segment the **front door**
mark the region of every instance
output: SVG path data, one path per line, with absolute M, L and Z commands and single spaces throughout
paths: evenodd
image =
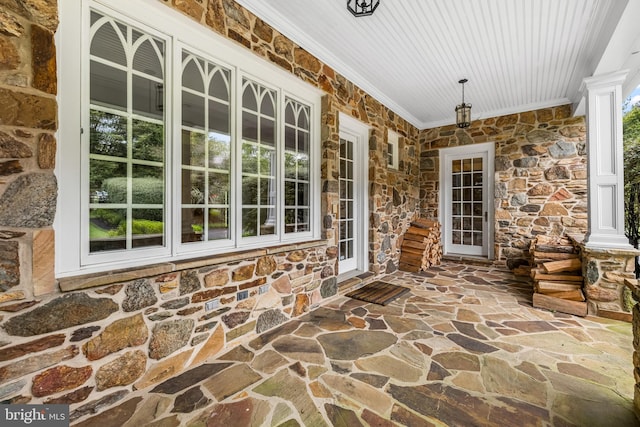
M 354 155 L 357 142 L 354 137 L 346 136 L 340 139 L 339 195 L 340 199 L 339 226 L 339 269 L 341 273 L 347 272 L 357 268 L 358 262 L 357 246 L 359 225 L 360 218 L 356 215 L 360 202 L 356 196 L 355 189 L 356 180 L 354 175 L 356 159 Z
M 338 253 L 338 272 L 341 279 L 364 272 L 368 270 L 368 258 L 367 254 L 368 240 L 368 204 L 367 189 L 368 185 L 367 148 L 369 130 L 367 126 L 349 116 L 340 114 L 340 130 L 339 163 L 338 167 L 339 177 L 339 208 L 337 213 Z
M 493 170 L 493 144 L 478 144 L 473 146 L 457 147 L 441 151 L 443 205 L 443 228 L 444 250 L 445 254 L 451 254 L 486 257 L 490 257 L 490 249 L 492 241 L 492 229 L 490 219 L 492 210 L 491 201 L 492 176 L 489 172 Z

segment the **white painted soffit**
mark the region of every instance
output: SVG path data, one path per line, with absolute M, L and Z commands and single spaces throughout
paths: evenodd
M 472 120 L 577 102 L 581 81 L 593 74 L 608 48 L 613 33 L 627 4 L 636 0 L 382 0 L 374 15 L 355 19 L 346 8 L 347 0 L 235 0 L 246 8 L 420 129 L 429 128 L 454 123 L 454 107 L 461 102 L 461 88 L 457 81 L 462 78 L 470 79 L 465 86 L 465 101 L 473 104 Z

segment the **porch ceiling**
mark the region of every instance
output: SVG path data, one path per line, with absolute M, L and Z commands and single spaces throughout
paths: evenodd
M 638 0 L 380 0 L 380 5 L 372 16 L 356 18 L 346 9 L 347 0 L 236 0 L 241 4 L 349 79 L 420 129 L 450 124 L 454 121 L 454 108 L 461 100 L 460 78 L 470 79 L 465 86 L 465 101 L 473 103 L 472 118 L 478 119 L 568 103 L 579 104 L 582 79 L 600 72 L 631 68 L 626 90 L 638 83 L 637 79 L 640 26 L 629 18 L 638 7 Z

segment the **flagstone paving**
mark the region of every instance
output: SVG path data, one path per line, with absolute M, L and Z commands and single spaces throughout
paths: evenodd
M 411 288 L 410 292 L 384 307 L 339 296 L 301 318 L 264 333 L 251 341 L 150 389 L 136 391 L 117 406 L 97 414 L 73 420 L 79 426 L 228 426 L 232 427 L 357 426 L 640 426 L 633 410 L 632 325 L 599 318 L 581 318 L 532 308 L 530 282 L 497 268 L 447 263 L 420 274 L 395 272 L 380 279 Z

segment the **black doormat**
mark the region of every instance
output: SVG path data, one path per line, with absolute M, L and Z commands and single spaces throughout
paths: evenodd
M 347 297 L 381 305 L 386 305 L 395 299 L 411 290 L 408 288 L 379 281 L 375 281 L 346 294 Z

